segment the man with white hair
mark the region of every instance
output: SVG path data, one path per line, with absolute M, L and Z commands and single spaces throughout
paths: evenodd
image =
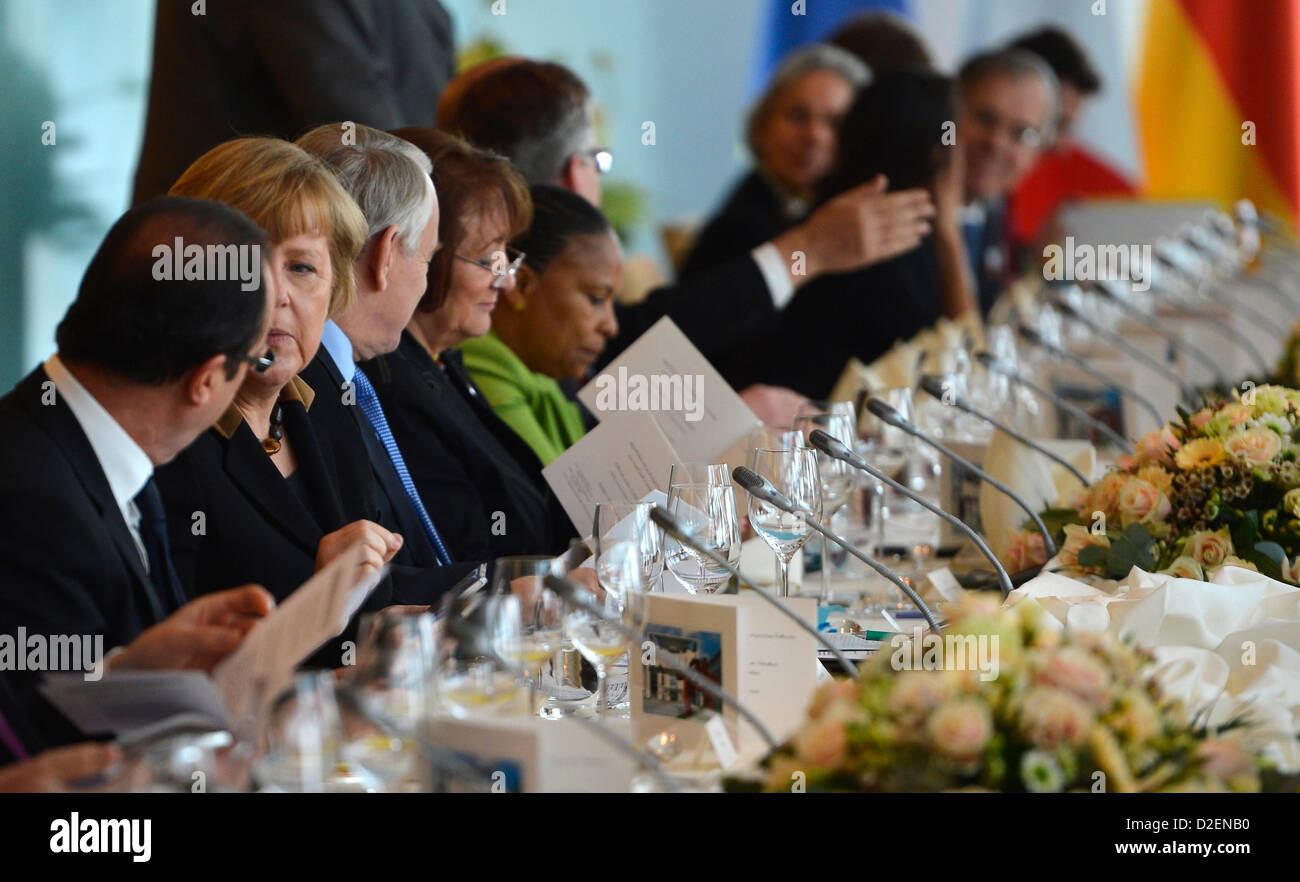
M 340 486 L 349 517 L 373 520 L 403 537 L 403 545 L 394 558 L 394 602 L 427 604 L 475 564 L 456 561 L 455 550 L 447 547 L 430 517 L 426 501 L 415 486 L 370 380 L 356 363 L 394 351 L 427 286 L 427 267 L 438 244 L 439 212 L 428 157 L 412 144 L 384 132 L 361 125 L 331 124 L 314 128 L 298 140 L 297 145 L 328 163 L 360 208 L 369 226 L 369 238 L 353 266 L 357 292 L 356 304 L 343 315 L 326 323 L 319 354 L 300 376 L 318 393 L 309 417 L 335 448 Z

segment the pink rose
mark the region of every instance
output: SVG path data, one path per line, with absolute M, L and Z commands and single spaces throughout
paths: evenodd
M 1177 450 L 1182 446 L 1167 423 L 1160 429 L 1151 431 L 1140 439 L 1135 447 L 1139 464 L 1157 463 L 1169 466 L 1173 466 L 1172 452 Z
M 1227 528 L 1216 531 L 1197 531 L 1188 538 L 1184 552 L 1205 567 L 1216 567 L 1222 565 L 1227 558 L 1234 554 L 1235 550 Z
M 818 719 L 828 708 L 842 700 L 851 700 L 857 696 L 857 682 L 851 679 L 836 678 L 825 683 L 815 691 L 808 710 L 809 719 Z
M 1109 519 L 1117 514 L 1119 498 L 1127 477 L 1117 472 L 1110 472 L 1094 485 L 1088 500 L 1089 510 L 1082 512 L 1086 516 L 1091 517 L 1091 511 L 1103 511 Z
M 1065 541 L 1058 552 L 1063 564 L 1069 567 L 1078 567 L 1078 555 L 1084 548 L 1093 545 L 1109 548 L 1110 542 L 1109 538 L 1105 533 L 1094 535 L 1089 528 L 1081 525 L 1074 524 L 1065 526 Z
M 1190 416 L 1188 420 L 1190 426 L 1197 429 L 1204 428 L 1214 417 L 1214 412 L 1209 409 L 1204 409 Z
M 1224 449 L 1231 455 L 1240 460 L 1255 464 L 1268 464 L 1281 452 L 1282 445 L 1281 438 L 1273 431 L 1266 429 L 1251 429 L 1231 436 L 1224 440 Z
M 1019 530 L 1011 533 L 1006 563 L 1008 568 L 1011 572 L 1020 572 L 1045 563 L 1047 559 L 1045 546 L 1041 532 Z
M 945 702 L 931 714 L 926 724 L 927 734 L 937 750 L 958 761 L 969 762 L 976 760 L 991 738 L 993 731 L 993 722 L 988 708 L 980 699 L 964 698 Z
M 1140 478 L 1131 478 L 1125 485 L 1119 496 L 1118 507 L 1122 525 L 1126 526 L 1132 523 L 1150 523 L 1163 520 L 1171 514 L 1171 505 L 1168 498 L 1153 484 Z
M 813 722 L 801 731 L 794 739 L 794 745 L 798 758 L 809 764 L 825 768 L 835 768 L 846 759 L 848 741 L 846 727 L 839 719 L 826 719 Z
M 1028 737 L 1035 746 L 1050 750 L 1062 745 L 1077 747 L 1085 741 L 1094 724 L 1095 717 L 1091 709 L 1082 700 L 1067 692 L 1047 687 L 1036 687 L 1025 694 L 1019 716 L 1020 724 Z
M 1095 708 L 1104 708 L 1108 702 L 1110 679 L 1106 670 L 1099 660 L 1087 651 L 1076 647 L 1067 647 L 1050 656 L 1045 666 L 1038 676 L 1039 683 L 1064 690 L 1082 699 Z

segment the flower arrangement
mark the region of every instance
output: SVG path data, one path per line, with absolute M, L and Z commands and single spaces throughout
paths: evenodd
M 1300 585 L 1300 461 L 1300 390 L 1265 384 L 1229 399 L 1221 399 L 1192 414 L 1179 408 L 1180 420 L 1142 438 L 1134 455 L 1122 457 L 1115 468 L 1062 508 L 1048 509 L 1042 517 L 1059 536 L 1060 562 L 1071 572 L 1122 579 L 1132 566 L 1186 578 L 1211 579 L 1221 566 L 1233 565 L 1256 570 L 1275 579 Z M 1025 567 L 1045 562 L 1042 550 L 1024 530 L 1012 536 L 1008 563 Z
M 773 793 L 795 790 L 909 792 L 960 789 L 1043 792 L 1075 790 L 1118 792 L 1187 790 L 1210 791 L 1255 791 L 1289 784 L 1253 755 L 1246 740 L 1250 729 L 1239 719 L 1215 732 L 1191 722 L 1181 704 L 1164 698 L 1145 672 L 1152 656 L 1107 635 L 1068 635 L 1033 599 L 1000 609 L 997 599 L 976 595 L 955 610 L 941 640 L 926 634 L 928 660 L 923 670 L 905 663 L 915 652 L 910 638 L 896 638 L 896 646 L 883 646 L 865 666 L 861 680 L 835 679 L 816 692 L 801 730 L 764 760 L 762 789 Z M 991 643 L 996 653 L 995 677 L 968 665 L 973 654 L 959 647 L 980 640 Z M 744 781 L 731 780 L 731 789 L 746 789 Z

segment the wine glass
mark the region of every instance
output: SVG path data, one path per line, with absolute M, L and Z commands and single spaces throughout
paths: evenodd
M 515 710 L 522 687 L 513 672 L 501 663 L 521 658 L 523 654 L 522 621 L 519 598 L 512 594 L 477 593 L 454 603 L 442 613 L 440 637 L 444 657 L 439 667 L 439 687 L 444 706 L 452 715 L 461 718 L 479 715 L 511 715 Z
M 608 668 L 626 652 L 626 639 L 620 628 L 584 606 L 567 601 L 564 605 L 564 632 L 584 658 L 595 667 L 597 675 L 596 714 L 601 721 L 608 717 Z M 640 548 L 636 542 L 628 540 L 609 544 L 596 564 L 600 580 L 606 590 L 604 610 L 623 617 L 640 605 L 637 599 L 645 595 L 645 581 Z
M 739 563 L 741 548 L 740 526 L 736 508 L 734 487 L 724 465 L 720 465 L 721 476 L 708 483 L 671 484 L 668 499 L 668 509 L 687 532 L 733 566 Z M 706 555 L 672 537 L 667 537 L 665 555 L 668 568 L 691 594 L 712 593 L 728 581 L 729 572 Z
M 806 446 L 804 436 L 792 428 L 779 428 L 763 426 L 751 430 L 747 436 L 746 450 L 752 450 L 758 448 L 777 448 Z
M 820 519 L 822 511 L 822 489 L 815 449 L 791 448 L 769 449 L 759 448 L 750 454 L 750 469 L 765 478 L 794 504 L 797 513 L 787 513 L 751 494 L 749 504 L 750 522 L 754 529 L 773 550 L 777 557 L 780 596 L 789 596 L 789 564 L 794 554 L 806 541 L 812 531 L 806 518 Z
M 563 643 L 562 605 L 558 596 L 544 584 L 547 575 L 565 576 L 565 568 L 562 559 L 543 556 L 511 556 L 499 558 L 494 562 L 489 591 L 489 596 L 502 597 L 513 596 L 518 602 L 520 617 L 519 642 L 506 640 L 502 647 L 511 654 L 502 656 L 528 672 L 528 715 L 539 715 L 538 690 L 546 664 L 560 649 Z
M 650 590 L 654 590 L 661 580 L 664 564 L 664 532 L 649 518 L 655 503 L 647 502 L 603 502 L 596 505 L 593 520 L 593 544 L 599 578 L 602 549 L 616 542 L 631 541 L 635 543 L 639 551 L 645 586 Z
M 847 463 L 817 450 L 816 456 L 822 489 L 822 524 L 829 528 L 835 516 L 850 499 L 856 484 L 856 470 Z M 852 418 L 842 412 L 838 413 L 823 412 L 805 414 L 795 418 L 794 429 L 805 437 L 820 429 L 852 449 L 856 433 Z M 828 539 L 821 535 L 820 548 L 821 593 L 819 599 L 823 604 L 831 601 L 831 564 Z

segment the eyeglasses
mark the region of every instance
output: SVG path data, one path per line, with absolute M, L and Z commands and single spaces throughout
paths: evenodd
M 984 108 L 971 111 L 971 118 L 979 127 L 987 131 L 994 132 L 1004 128 L 1008 136 L 1014 141 L 1021 145 L 1032 149 L 1040 146 L 1043 140 L 1043 134 L 1040 130 L 1030 126 L 1020 126 L 1009 120 L 1004 120 L 999 114 Z
M 498 288 L 503 287 L 507 278 L 513 279 L 516 275 L 526 256 L 523 252 L 507 247 L 504 255 L 510 259 L 510 263 L 503 268 L 499 266 L 499 260 L 500 252 L 496 252 L 491 258 L 481 259 L 469 258 L 457 253 L 454 257 L 492 273 L 496 277 L 491 287 Z
M 272 367 L 275 362 L 275 353 L 273 349 L 268 349 L 264 356 L 243 355 L 243 360 L 250 365 L 257 374 L 264 374 Z
M 599 174 L 604 175 L 609 173 L 612 167 L 613 158 L 612 153 L 608 148 L 598 147 L 581 152 L 590 158 L 591 158 L 597 169 Z

